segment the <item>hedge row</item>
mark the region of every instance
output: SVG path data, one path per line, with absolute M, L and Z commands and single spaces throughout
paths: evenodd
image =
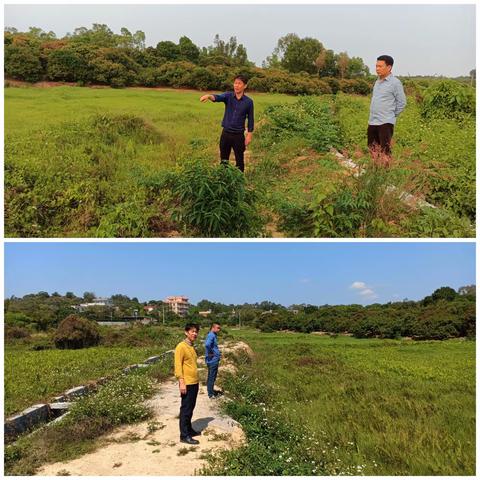
M 363 79 L 346 80 L 334 78 L 321 78 L 305 73 L 292 74 L 282 70 L 273 70 L 254 67 L 231 67 L 223 65 L 200 66 L 186 61 L 166 62 L 157 66 L 143 66 L 135 60 L 127 49 L 100 48 L 94 49 L 87 47 L 66 45 L 60 48 L 48 49 L 26 45 L 13 44 L 5 46 L 5 76 L 9 78 L 31 82 L 43 80 L 56 81 L 75 82 L 81 85 L 94 84 L 109 85 L 116 88 L 131 86 L 190 88 L 202 90 L 224 90 L 231 86 L 234 76 L 240 72 L 248 76 L 250 89 L 259 92 L 281 93 L 297 95 L 317 95 L 341 92 L 365 95 L 370 94 L 372 83 Z

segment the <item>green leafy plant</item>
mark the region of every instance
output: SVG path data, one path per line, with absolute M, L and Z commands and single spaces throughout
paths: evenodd
M 262 131 L 262 137 L 264 145 L 270 145 L 285 139 L 295 137 L 305 138 L 310 146 L 320 152 L 325 152 L 334 147 L 338 147 L 340 143 L 339 129 L 334 120 L 332 113 L 328 104 L 318 102 L 313 97 L 303 97 L 293 104 L 289 104 L 273 105 L 266 108 L 265 113 L 268 120 Z
M 261 232 L 262 222 L 255 203 L 257 195 L 252 189 L 248 187 L 244 175 L 235 167 L 227 165 L 209 165 L 200 160 L 194 160 L 186 163 L 178 172 L 171 174 L 167 182 L 177 200 L 178 204 L 174 213 L 174 219 L 181 222 L 201 235 L 211 237 L 244 236 L 256 236 Z
M 435 83 L 426 89 L 423 95 L 423 101 L 421 105 L 421 113 L 424 118 L 461 118 L 467 115 L 475 115 L 475 89 L 465 86 L 453 80 L 443 80 Z

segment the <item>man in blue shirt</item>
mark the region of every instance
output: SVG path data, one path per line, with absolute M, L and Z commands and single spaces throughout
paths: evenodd
M 209 94 L 201 96 L 200 101 L 205 103 L 208 99 L 213 102 L 222 102 L 226 105 L 222 125 L 223 129 L 220 140 L 220 158 L 222 163 L 228 163 L 232 148 L 233 148 L 237 167 L 243 172 L 244 170 L 244 151 L 251 141 L 254 128 L 254 111 L 253 100 L 243 93 L 247 87 L 247 79 L 242 75 L 238 75 L 234 80 L 233 87 L 235 91 L 214 95 Z M 248 121 L 248 132 L 246 136 L 244 135 L 246 118 Z
M 212 399 L 215 398 L 222 393 L 214 390 L 214 385 L 216 380 L 221 354 L 218 345 L 217 335 L 221 328 L 220 323 L 213 323 L 205 341 L 205 361 L 208 368 L 207 389 L 208 397 Z
M 377 58 L 376 67 L 376 71 L 378 78 L 374 84 L 372 97 L 371 101 L 369 123 L 367 133 L 369 149 L 374 160 L 387 166 L 391 160 L 391 141 L 396 120 L 398 116 L 404 109 L 406 105 L 406 98 L 401 81 L 391 74 L 394 61 L 392 57 L 388 55 L 382 55 Z

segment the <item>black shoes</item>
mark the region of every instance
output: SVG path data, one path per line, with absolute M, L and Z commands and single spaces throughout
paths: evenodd
M 199 441 L 192 438 L 192 436 L 187 436 L 189 437 L 181 438 L 180 437 L 180 442 L 192 445 L 197 445 L 200 443 Z
M 191 433 L 190 434 L 191 437 L 199 436 L 203 434 L 199 431 L 197 431 L 192 429 Z

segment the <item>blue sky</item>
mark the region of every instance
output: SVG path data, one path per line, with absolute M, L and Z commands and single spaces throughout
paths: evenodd
M 475 245 L 471 243 L 385 243 L 241 242 L 154 242 L 110 242 L 106 243 L 84 242 L 5 242 L 5 296 L 21 296 L 43 290 L 50 293 L 72 291 L 79 295 L 86 291 L 94 291 L 99 297 L 119 293 L 137 297 L 142 301 L 161 299 L 169 295 L 187 295 L 193 304 L 204 298 L 229 304 L 270 300 L 287 306 L 296 303 L 327 304 L 370 303 L 422 298 L 441 286 L 457 287 L 475 283 Z
M 317 38 L 328 48 L 336 52 L 345 51 L 351 56 L 361 56 L 373 73 L 376 57 L 381 54 L 391 54 L 395 59 L 394 73 L 402 75 L 439 75 L 454 76 L 467 75 L 475 66 L 475 5 L 380 5 L 254 5 L 249 4 L 227 5 L 44 5 L 18 5 L 5 5 L 5 25 L 25 32 L 31 26 L 39 27 L 46 31 L 52 30 L 60 37 L 80 26 L 89 27 L 94 23 L 105 23 L 117 34 L 123 26 L 134 32 L 139 29 L 145 32 L 147 44 L 155 46 L 161 40 L 178 41 L 179 37 L 185 35 L 201 47 L 211 45 L 216 32 L 225 40 L 232 36 L 245 45 L 250 59 L 260 66 L 262 61 L 271 54 L 281 36 L 290 33 Z

